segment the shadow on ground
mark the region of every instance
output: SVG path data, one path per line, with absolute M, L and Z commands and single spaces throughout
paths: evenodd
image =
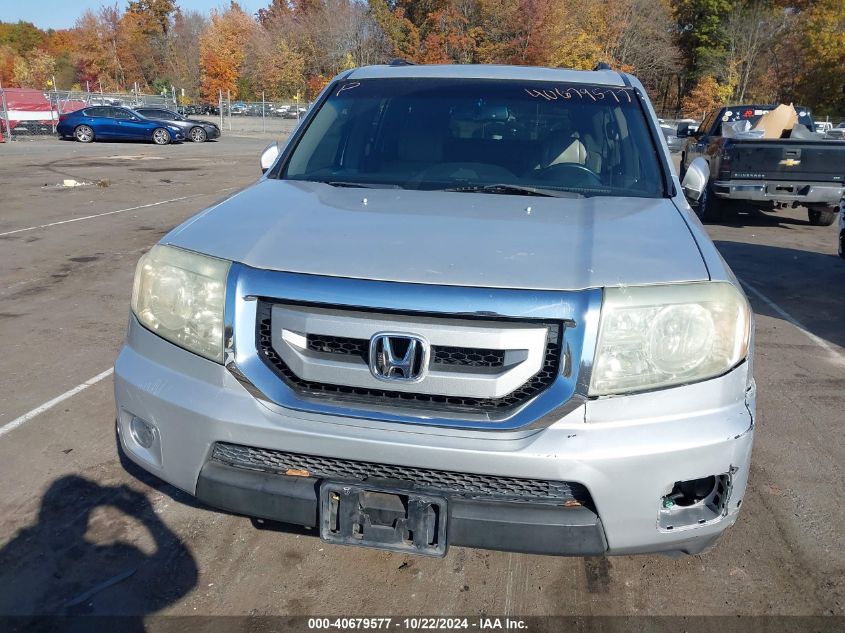
M 774 211 L 765 211 L 755 207 L 743 205 L 728 212 L 723 219 L 713 223 L 721 225 L 738 228 L 747 227 L 772 227 L 779 226 L 783 228 L 790 228 L 798 226 L 807 227 L 811 226 L 805 209 L 800 210 L 802 217 L 798 218 Z
M 845 262 L 834 252 L 829 254 L 761 244 L 717 240 L 715 244 L 724 258 L 738 277 L 758 290 L 800 322 L 808 331 L 841 347 L 845 347 L 845 328 L 843 328 L 842 299 L 845 292 Z M 747 292 L 757 313 L 783 320 L 784 316 L 752 292 Z M 781 218 L 796 223 L 798 221 Z
M 55 480 L 42 498 L 37 523 L 22 530 L 0 550 L 0 616 L 38 616 L 128 615 L 133 617 L 120 619 L 121 631 L 144 631 L 143 616 L 160 610 L 186 595 L 197 584 L 197 564 L 183 541 L 163 523 L 146 497 L 126 486 L 103 486 L 83 477 L 72 475 Z M 129 535 L 138 533 L 137 524 L 144 527 L 141 538 Z

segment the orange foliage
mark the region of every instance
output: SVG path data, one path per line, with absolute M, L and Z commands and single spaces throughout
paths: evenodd
M 217 102 L 221 90 L 224 97 L 230 92 L 233 98 L 238 96 L 237 83 L 245 57 L 245 52 L 248 38 L 256 23 L 233 1 L 229 8 L 222 13 L 216 11 L 212 12 L 210 23 L 200 37 L 200 61 L 202 76 L 202 96 L 206 101 Z
M 322 91 L 331 79 L 322 75 L 316 75 L 308 77 L 306 85 L 307 93 L 305 98 L 312 99 Z

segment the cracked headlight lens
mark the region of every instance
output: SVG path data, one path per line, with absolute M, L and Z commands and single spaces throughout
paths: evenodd
M 140 259 L 135 274 L 131 307 L 140 323 L 156 334 L 185 349 L 217 362 L 223 362 L 224 314 L 226 281 L 230 265 L 229 261 L 219 259 L 164 245 L 156 245 Z
M 628 393 L 701 381 L 721 375 L 732 369 L 748 356 L 751 322 L 749 306 L 745 298 L 732 284 L 720 282 L 641 287 L 611 288 L 605 290 L 604 300 L 589 394 L 595 396 Z

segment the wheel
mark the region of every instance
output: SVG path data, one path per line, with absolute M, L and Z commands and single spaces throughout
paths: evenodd
M 817 209 L 808 209 L 808 215 L 810 224 L 814 226 L 828 226 L 832 225 L 836 218 L 837 209 L 831 209 L 819 210 Z
M 190 130 L 190 137 L 193 142 L 201 143 L 207 141 L 207 134 L 203 128 L 199 127 L 195 127 Z
M 695 207 L 696 213 L 702 222 L 716 222 L 724 219 L 726 206 L 724 201 L 713 194 L 709 185 L 704 187 L 704 189 Z
M 152 139 L 155 144 L 161 145 L 165 145 L 171 143 L 171 136 L 168 130 L 161 128 L 156 128 L 153 132 Z
M 91 143 L 94 139 L 94 133 L 93 129 L 86 125 L 78 125 L 74 130 L 74 136 L 77 141 L 84 143 Z
M 845 259 L 845 229 L 842 229 L 839 234 L 839 244 L 838 253 L 841 258 Z

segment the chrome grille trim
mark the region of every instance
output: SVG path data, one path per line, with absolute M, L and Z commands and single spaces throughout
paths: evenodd
M 270 408 L 341 417 L 347 425 L 367 420 L 414 425 L 422 431 L 427 427 L 470 431 L 527 432 L 550 425 L 565 415 L 583 406 L 589 383 L 602 298 L 601 289 L 568 292 L 440 286 L 339 278 L 261 270 L 234 262 L 227 282 L 224 336 L 226 350 L 224 364 L 235 378 L 256 398 L 265 401 Z M 299 393 L 279 378 L 258 353 L 257 316 L 259 298 L 308 305 L 436 317 L 516 320 L 523 322 L 554 321 L 562 324 L 562 362 L 553 384 L 527 402 L 507 411 L 480 410 L 455 412 L 443 408 L 425 409 L 384 404 L 361 405 L 328 398 L 312 398 Z
M 472 416 L 481 411 L 505 411 L 519 406 L 540 393 L 552 384 L 559 372 L 561 358 L 560 327 L 556 324 L 543 324 L 546 340 L 543 357 L 543 363 L 540 369 L 517 387 L 501 397 L 488 398 L 438 393 L 426 393 L 420 390 L 420 384 L 413 384 L 403 391 L 391 389 L 392 385 L 378 383 L 373 387 L 348 384 L 336 384 L 307 380 L 285 361 L 276 347 L 273 332 L 278 330 L 279 326 L 272 326 L 273 304 L 259 299 L 257 314 L 257 334 L 259 354 L 268 366 L 293 389 L 305 396 L 315 398 L 333 398 L 363 405 L 372 404 L 375 398 L 399 406 L 460 412 Z M 357 364 L 366 367 L 362 362 Z
M 340 398 L 354 389 L 356 395 L 364 395 L 364 391 L 381 392 L 380 397 L 396 397 L 402 400 L 402 394 L 413 394 L 433 398 L 432 403 L 448 406 L 453 399 L 469 399 L 473 406 L 484 406 L 483 400 L 503 400 L 529 383 L 536 383 L 535 377 L 542 372 L 544 387 L 551 383 L 557 370 L 560 347 L 558 323 L 517 321 L 507 320 L 434 318 L 383 312 L 360 311 L 341 307 L 326 308 L 277 302 L 261 298 L 258 305 L 259 351 L 281 377 L 311 393 L 324 391 L 318 385 L 332 387 L 331 392 Z M 347 333 L 352 337 L 369 339 L 386 331 L 417 337 L 432 347 L 456 347 L 457 342 L 480 349 L 495 348 L 504 352 L 504 364 L 498 368 L 425 363 L 425 371 L 418 381 L 392 381 L 388 384 L 373 375 L 370 367 L 360 355 L 314 353 L 307 344 L 309 334 L 336 335 Z M 496 408 L 514 405 L 537 393 L 540 386 L 536 387 L 507 405 L 497 404 Z M 557 351 L 553 360 L 547 357 Z

